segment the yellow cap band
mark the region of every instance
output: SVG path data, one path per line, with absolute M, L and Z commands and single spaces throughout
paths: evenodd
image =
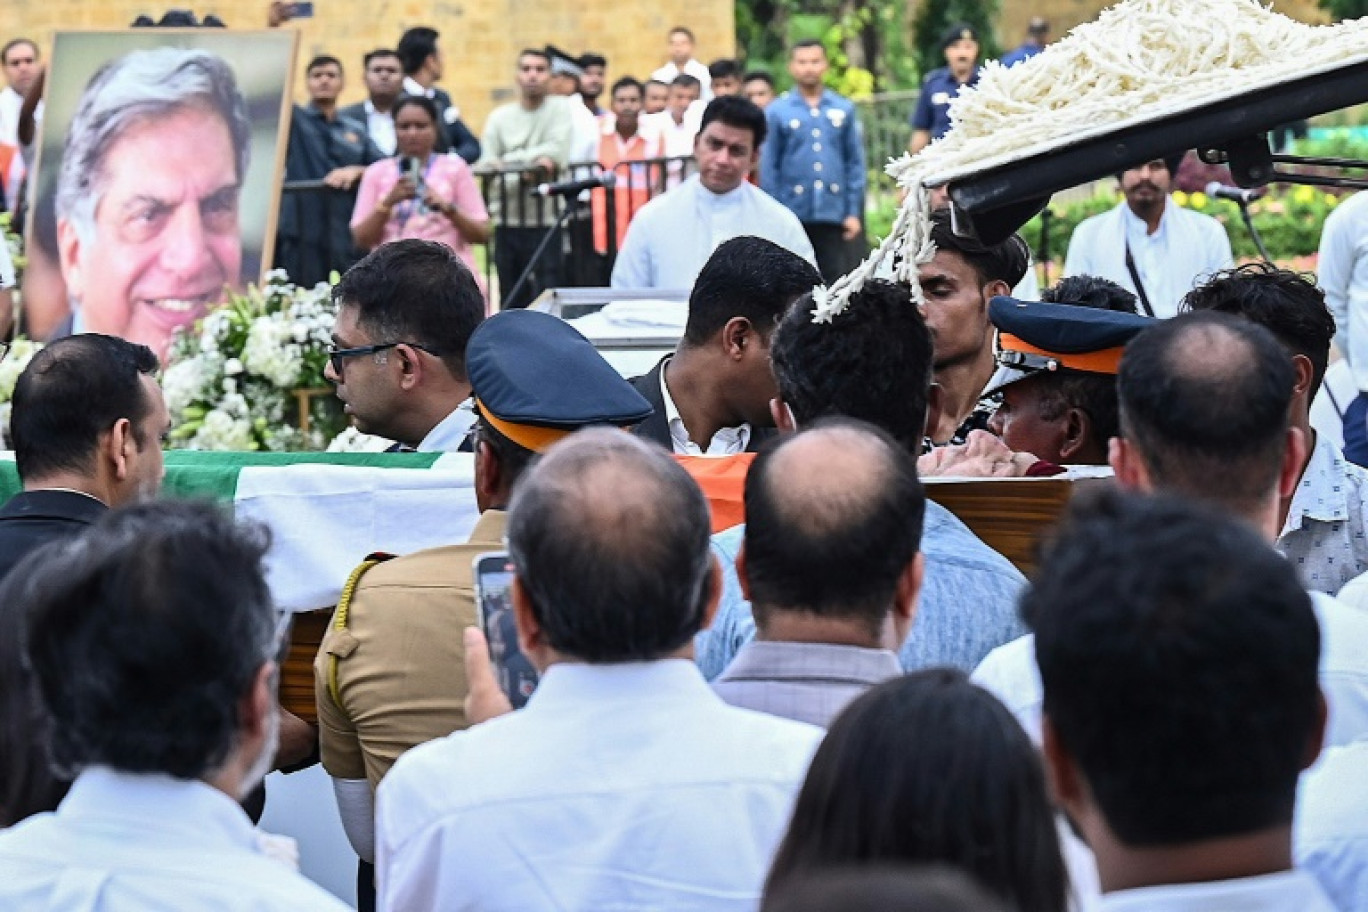
M 533 452 L 542 452 L 558 441 L 572 433 L 571 429 L 552 428 L 507 422 L 496 416 L 476 398 L 476 402 L 481 418 L 496 430 L 511 441 Z
M 1013 335 L 1006 333 L 1000 333 L 999 339 L 1001 347 L 1005 350 L 1042 356 L 1054 360 L 1063 368 L 1084 372 L 1114 375 L 1118 373 L 1124 346 L 1119 346 L 1094 352 L 1067 354 L 1052 352 L 1034 346 Z

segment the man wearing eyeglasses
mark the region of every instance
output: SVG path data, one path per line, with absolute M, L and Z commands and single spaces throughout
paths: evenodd
M 339 305 L 325 377 L 336 386 L 336 392 L 359 431 L 395 441 L 393 450 L 435 452 L 458 450 L 474 422 L 474 413 L 466 403 L 472 392 L 465 365 L 465 350 L 471 334 L 484 318 L 484 302 L 472 274 L 449 247 L 437 242 L 409 239 L 382 245 L 349 270 L 332 292 Z

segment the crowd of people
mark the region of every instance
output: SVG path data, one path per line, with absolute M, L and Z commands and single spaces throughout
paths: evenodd
M 924 314 L 904 286 L 872 279 L 829 324 L 812 321 L 815 265 L 763 237 L 730 238 L 701 267 L 679 349 L 644 377 L 624 380 L 569 323 L 516 308 L 487 318 L 477 278 L 451 246 L 419 238 L 384 243 L 342 276 L 328 377 L 359 427 L 410 449 L 472 452 L 479 521 L 470 535 L 415 554 L 367 559 L 351 576 L 314 661 L 318 728 L 276 705 L 279 650 L 289 615 L 274 615 L 264 579 L 265 531 L 202 505 L 156 500 L 168 417 L 147 347 L 90 332 L 48 345 L 20 375 L 13 403 L 14 450 L 24 491 L 0 511 L 0 612 L 14 633 L 0 642 L 0 897 L 7 906 L 117 909 L 160 907 L 338 908 L 338 902 L 289 870 L 289 849 L 253 829 L 265 771 L 322 762 L 356 858 L 360 908 L 405 909 L 1190 909 L 1360 910 L 1368 898 L 1362 746 L 1368 743 L 1368 606 L 1354 595 L 1368 569 L 1365 474 L 1309 426 L 1308 405 L 1325 375 L 1335 328 L 1322 291 L 1307 277 L 1261 263 L 1222 271 L 1193 287 L 1172 319 L 1143 316 L 1129 291 L 1097 276 L 1064 280 L 1035 303 L 1005 295 L 1025 259 L 1017 239 L 987 248 L 949 233 L 941 213 Z M 1028 579 L 928 494 L 920 476 L 1053 474 L 1059 462 L 1109 464 L 1115 480 L 1079 491 Z M 513 580 L 501 603 L 512 630 L 483 628 L 473 558 L 506 547 Z M 998 411 L 960 445 L 930 443 L 976 418 L 970 380 L 1001 393 Z M 486 636 L 515 643 L 528 668 L 513 689 Z M 988 377 L 963 367 L 978 361 L 977 336 L 989 337 Z M 963 273 L 973 287 L 935 293 Z

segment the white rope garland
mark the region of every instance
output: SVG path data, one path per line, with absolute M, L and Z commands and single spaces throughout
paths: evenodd
M 976 85 L 963 89 L 950 105 L 950 131 L 914 156 L 906 154 L 887 163 L 886 170 L 908 194 L 898 212 L 889 235 L 855 270 L 814 293 L 813 321 L 830 323 L 890 256 L 902 255 L 894 278 L 908 286 L 917 305 L 924 304 L 917 273 L 936 253 L 930 238 L 930 195 L 924 182 L 1018 158 L 1027 150 L 1042 149 L 1114 127 L 1120 121 L 1152 119 L 1302 76 L 1368 54 L 1368 17 L 1328 26 L 1307 26 L 1266 8 L 1256 0 L 1123 0 L 1029 59 L 1008 69 L 995 61 L 987 62 Z

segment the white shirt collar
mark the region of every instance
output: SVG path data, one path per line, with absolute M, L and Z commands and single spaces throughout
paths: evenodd
M 468 399 L 463 402 L 429 432 L 416 449 L 420 452 L 455 452 L 464 441 L 475 421 L 475 417 L 472 400 Z
M 258 849 L 257 831 L 240 806 L 221 791 L 199 780 L 180 780 L 167 775 L 129 773 L 102 766 L 93 766 L 83 771 L 77 778 L 56 812 L 59 817 L 72 819 L 114 817 L 126 828 L 136 821 L 152 830 L 186 830 L 186 841 L 234 845 L 254 851 Z
M 1300 871 L 1285 871 L 1266 875 L 1220 881 L 1186 884 L 1162 885 L 1114 892 L 1103 896 L 1098 907 L 1099 912 L 1210 912 L 1214 910 L 1240 910 L 1244 912 L 1332 912 L 1333 908 L 1323 892 L 1311 875 Z
M 435 88 L 425 88 L 410 76 L 405 76 L 403 83 L 403 87 L 404 93 L 412 96 L 416 96 L 432 98 L 435 94 Z
M 660 372 L 660 389 L 674 452 L 681 455 L 704 456 L 728 456 L 745 452 L 750 440 L 751 426 L 744 422 L 739 426 L 719 429 L 708 443 L 706 451 L 691 440 L 680 414 L 667 386 L 665 366 L 669 363 L 667 359 L 662 365 Z
M 1157 242 L 1165 238 L 1170 212 L 1175 204 L 1170 197 L 1166 197 L 1164 207 L 1158 227 L 1152 235 L 1148 233 L 1148 224 L 1133 212 L 1128 203 L 1123 201 L 1121 205 L 1123 224 L 1128 237 L 1133 242 Z
M 1325 434 L 1317 434 L 1317 440 L 1293 496 L 1281 535 L 1302 528 L 1305 519 L 1332 522 L 1348 520 L 1350 507 L 1345 476 L 1352 471 L 1343 456 Z

